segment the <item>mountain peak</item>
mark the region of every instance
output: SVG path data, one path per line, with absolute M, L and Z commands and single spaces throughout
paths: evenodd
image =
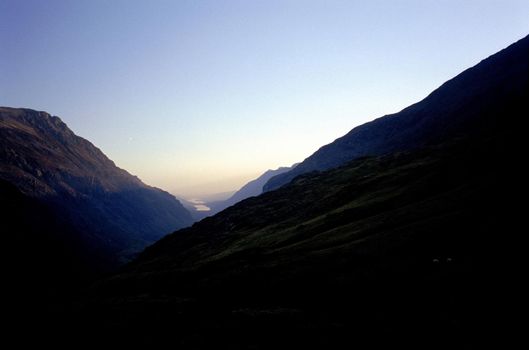
M 0 179 L 12 184 L 25 195 L 43 201 L 52 207 L 56 212 L 72 221 L 72 225 L 78 229 L 92 245 L 102 251 L 109 251 L 113 258 L 121 258 L 136 252 L 152 242 L 175 229 L 187 226 L 192 222 L 191 216 L 178 200 L 168 193 L 156 188 L 145 185 L 141 180 L 118 167 L 99 149 L 85 139 L 75 135 L 60 118 L 41 111 L 4 107 L 0 107 Z
M 39 189 L 51 195 L 65 190 L 70 192 L 68 183 L 74 181 L 96 184 L 106 191 L 117 191 L 132 186 L 145 186 L 141 181 L 124 170 L 117 167 L 103 152 L 88 141 L 74 134 L 60 118 L 41 111 L 0 107 L 0 131 L 3 138 L 1 142 L 3 147 L 1 156 L 0 173 L 3 177 L 16 184 L 24 193 L 29 194 Z

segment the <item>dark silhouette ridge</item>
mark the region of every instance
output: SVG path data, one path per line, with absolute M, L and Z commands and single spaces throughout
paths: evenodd
M 385 116 L 355 128 L 344 136 L 321 148 L 289 172 L 273 177 L 264 187 L 265 192 L 276 189 L 286 184 L 297 176 L 307 172 L 331 169 L 359 157 L 380 155 L 392 152 L 408 150 L 439 142 L 447 138 L 465 134 L 469 127 L 486 128 L 492 119 L 483 115 L 484 111 L 491 116 L 502 112 L 503 103 L 510 103 L 509 99 L 518 99 L 523 92 L 521 88 L 527 85 L 529 60 L 529 37 L 525 37 L 507 48 L 495 54 L 443 84 L 421 101 L 408 107 L 397 113 Z

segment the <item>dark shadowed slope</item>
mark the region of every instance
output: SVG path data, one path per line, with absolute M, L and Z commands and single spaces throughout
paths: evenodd
M 119 168 L 98 149 L 85 139 L 77 136 L 58 118 L 45 113 L 32 110 L 0 107 L 0 178 L 16 186 L 24 195 L 34 198 L 47 205 L 83 237 L 78 238 L 97 251 L 99 256 L 94 255 L 94 259 L 104 258 L 111 266 L 127 258 L 168 233 L 191 223 L 190 215 L 173 196 L 161 190 L 146 185 L 137 178 Z
M 453 137 L 466 132 L 470 126 L 477 130 L 490 123 L 490 117 L 501 112 L 514 99 L 519 98 L 522 91 L 521 87 L 527 85 L 529 66 L 529 37 L 525 37 L 507 48 L 484 60 L 477 65 L 463 72 L 451 80 L 445 83 L 423 100 L 406 108 L 399 113 L 388 115 L 357 127 L 344 136 L 321 148 L 291 171 L 272 178 L 264 187 L 265 191 L 273 190 L 287 183 L 300 174 L 316 170 L 324 170 L 336 167 L 358 157 L 379 155 L 400 150 L 408 150 L 438 142 L 448 137 Z
M 40 288 L 36 282 L 46 280 L 52 282 L 46 287 L 51 290 L 66 280 L 79 280 L 87 277 L 88 272 L 96 272 L 90 261 L 92 259 L 85 254 L 87 250 L 74 228 L 70 226 L 54 213 L 49 207 L 35 199 L 24 195 L 13 185 L 0 179 L 0 224 L 4 246 L 9 248 L 4 251 L 3 256 L 10 264 L 10 272 L 18 275 L 20 281 L 36 284 L 26 290 L 33 291 Z
M 431 122 L 423 132 L 432 137 L 429 146 L 377 156 L 358 158 L 340 167 L 325 171 L 303 174 L 281 188 L 242 201 L 216 215 L 166 237 L 149 248 L 118 274 L 98 284 L 78 316 L 84 320 L 99 320 L 99 335 L 106 340 L 170 344 L 184 348 L 229 347 L 240 348 L 375 348 L 400 346 L 419 348 L 472 348 L 474 329 L 482 308 L 488 309 L 490 300 L 483 304 L 480 296 L 487 294 L 494 274 L 488 263 L 497 260 L 498 244 L 510 230 L 511 162 L 521 152 L 511 146 L 519 118 L 528 114 L 529 86 L 526 54 L 520 54 L 527 45 L 526 39 L 495 58 L 484 61 L 490 75 L 470 75 L 460 87 L 473 86 L 472 76 L 485 85 L 488 99 L 463 99 L 463 104 L 456 106 L 444 105 L 445 114 L 436 114 L 444 123 Z M 384 121 L 380 134 L 371 129 L 372 137 L 387 137 Z M 465 120 L 450 127 L 450 118 Z M 517 74 L 503 74 L 518 66 Z
M 463 335 L 462 345 L 468 345 L 469 339 L 463 339 L 472 330 L 475 292 L 473 281 L 483 250 L 482 246 L 493 230 L 498 214 L 489 202 L 496 191 L 496 172 L 488 166 L 487 158 L 494 154 L 494 141 L 483 144 L 472 142 L 424 150 L 419 152 L 358 160 L 349 165 L 323 173 L 302 176 L 283 188 L 241 202 L 212 217 L 167 237 L 146 250 L 137 260 L 115 276 L 99 284 L 81 319 L 99 321 L 98 334 L 119 344 L 123 342 L 169 343 L 184 348 L 222 347 L 261 348 L 296 347 L 332 348 L 343 345 L 360 346 L 364 341 L 396 343 L 399 338 L 411 344 L 423 336 L 430 340 L 422 345 L 433 349 L 442 342 L 446 345 Z
M 130 343 L 163 344 L 167 342 L 183 348 L 231 347 L 236 348 L 376 348 L 401 346 L 423 349 L 472 348 L 475 327 L 481 311 L 490 307 L 491 297 L 483 304 L 498 269 L 489 263 L 498 261 L 499 244 L 511 230 L 512 170 L 520 150 L 512 146 L 518 119 L 528 114 L 529 93 L 527 45 L 525 41 L 484 62 L 488 75 L 463 75 L 466 79 L 452 81 L 462 93 L 468 84 L 469 96 L 476 96 L 475 77 L 485 86 L 487 99 L 462 99 L 457 106 L 444 104 L 441 111 L 431 110 L 442 122 L 424 121 L 440 127 L 439 132 L 429 128 L 431 144 L 436 139 L 438 144 L 379 156 L 358 158 L 338 168 L 301 175 L 283 187 L 240 202 L 216 215 L 166 237 L 149 248 L 118 274 L 99 283 L 79 314 L 82 320 L 98 320 L 100 337 L 122 344 L 125 338 Z M 372 137 L 387 137 L 386 122 L 382 121 L 380 133 L 371 128 Z M 505 75 L 514 66 L 517 73 Z M 416 123 L 405 126 L 416 131 Z M 461 121 L 448 122 L 457 115 Z
M 4 319 L 12 328 L 27 329 L 38 329 L 43 326 L 39 323 L 48 321 L 41 315 L 49 315 L 53 305 L 62 303 L 79 288 L 95 278 L 106 268 L 104 256 L 96 260 L 98 252 L 94 247 L 87 246 L 90 242 L 82 241 L 83 236 L 58 216 L 46 205 L 21 193 L 15 186 L 0 179 L 0 229 L 3 249 L 2 254 L 2 287 L 5 303 L 2 311 Z
M 211 208 L 211 212 L 208 213 L 208 217 L 209 216 L 213 215 L 247 198 L 260 195 L 263 191 L 263 187 L 268 181 L 270 179 L 275 176 L 289 171 L 294 168 L 298 164 L 295 164 L 290 167 L 280 167 L 274 170 L 268 170 L 257 178 L 249 182 L 242 187 L 228 199 L 222 201 L 210 202 L 206 203 L 209 208 Z

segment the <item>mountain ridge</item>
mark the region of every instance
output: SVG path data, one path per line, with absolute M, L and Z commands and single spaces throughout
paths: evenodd
M 137 177 L 118 167 L 102 151 L 87 140 L 74 134 L 60 118 L 44 112 L 27 109 L 0 107 L 0 178 L 14 185 L 24 194 L 45 203 L 77 229 L 78 232 L 100 249 L 109 260 L 111 266 L 127 260 L 133 255 L 165 234 L 190 224 L 192 220 L 189 213 L 174 196 L 160 189 L 146 185 Z
M 97 176 L 94 170 L 97 165 L 107 167 L 113 172 L 111 177 L 105 179 L 101 175 L 97 180 L 106 180 L 110 183 L 102 183 L 109 190 L 114 190 L 127 185 L 141 185 L 147 187 L 137 176 L 131 175 L 125 170 L 116 166 L 114 162 L 105 155 L 102 151 L 87 140 L 74 134 L 61 119 L 46 112 L 22 108 L 0 107 L 0 125 L 4 132 L 9 131 L 25 133 L 46 143 L 41 150 L 49 154 L 62 147 L 63 154 L 55 155 L 57 161 L 53 163 L 48 160 L 46 165 L 52 165 L 56 171 L 66 167 L 73 175 L 92 176 Z M 12 169 L 25 167 L 30 174 L 32 169 L 25 163 L 15 164 L 3 164 L 3 166 L 14 165 Z M 8 152 L 4 150 L 4 159 L 10 159 Z M 46 191 L 55 192 L 49 186 Z M 40 177 L 38 168 L 35 173 Z M 16 150 L 12 150 L 16 159 Z M 9 145 L 5 144 L 5 148 L 9 149 Z M 7 176 L 8 172 L 4 172 L 3 176 Z M 78 149 L 71 147 L 79 145 Z M 24 181 L 18 185 L 24 186 Z M 84 154 L 79 151 L 84 150 Z M 120 181 L 124 183 L 117 184 Z
M 511 90 L 519 94 L 520 86 L 526 83 L 526 74 L 529 64 L 529 36 L 527 36 L 483 60 L 442 84 L 420 101 L 409 106 L 396 113 L 383 116 L 356 127 L 343 136 L 320 148 L 291 171 L 271 178 L 264 187 L 265 191 L 273 190 L 284 185 L 304 172 L 327 170 L 345 163 L 357 157 L 382 155 L 389 152 L 409 150 L 436 142 L 446 137 L 455 136 L 462 130 L 466 130 L 466 125 L 473 123 L 476 112 L 469 113 L 474 107 L 486 109 L 482 102 L 489 100 L 494 101 L 492 94 L 507 96 Z M 503 83 L 493 78 L 503 76 Z M 499 70 L 504 69 L 508 74 Z

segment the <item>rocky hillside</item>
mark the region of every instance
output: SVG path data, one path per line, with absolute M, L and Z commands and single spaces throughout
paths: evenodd
M 74 134 L 59 118 L 46 113 L 32 110 L 0 107 L 0 179 L 12 184 L 24 195 L 36 199 L 50 207 L 63 220 L 76 229 L 87 246 L 92 247 L 98 252 L 95 259 L 104 259 L 114 266 L 129 259 L 134 254 L 171 231 L 189 225 L 192 221 L 190 215 L 173 196 L 159 189 L 146 185 L 136 177 L 119 168 L 98 149 L 88 141 Z

